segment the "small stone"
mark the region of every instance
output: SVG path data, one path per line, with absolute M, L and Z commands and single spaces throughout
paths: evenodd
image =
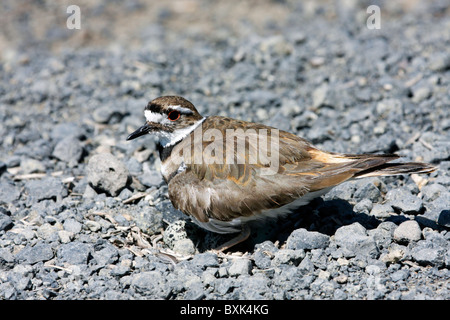
M 266 269 L 270 267 L 271 265 L 271 260 L 273 259 L 274 255 L 278 250 L 274 244 L 270 241 L 267 240 L 262 243 L 256 245 L 255 247 L 254 258 L 254 262 L 256 266 L 260 269 Z
M 31 158 L 27 158 L 22 160 L 20 166 L 23 174 L 41 173 L 45 172 L 45 167 L 42 162 Z
M 437 222 L 440 225 L 446 227 L 450 227 L 450 210 L 442 210 L 439 214 L 439 216 Z
M 404 188 L 394 189 L 389 191 L 386 195 L 386 199 L 391 206 L 407 214 L 418 214 L 422 208 L 423 204 L 421 199 L 411 193 L 408 189 Z
M 429 68 L 433 71 L 442 72 L 447 70 L 450 69 L 450 54 L 448 53 L 442 53 L 440 52 L 435 54 L 430 57 Z
M 368 213 L 373 209 L 373 204 L 371 200 L 367 199 L 363 199 L 357 203 L 354 207 L 354 211 L 358 213 L 370 214 Z
M 92 116 L 95 122 L 100 123 L 111 123 L 109 124 L 119 123 L 121 119 L 125 116 L 129 114 L 125 109 L 119 106 L 118 106 L 104 105 L 106 106 L 101 106 L 97 108 L 95 108 L 94 113 L 93 111 Z
M 57 233 L 60 229 L 60 224 L 58 223 L 54 225 L 53 225 L 49 223 L 45 223 L 38 227 L 37 232 L 38 237 L 47 240 L 55 239 Z
M 66 138 L 80 138 L 84 135 L 83 128 L 75 123 L 61 123 L 54 126 L 50 134 L 50 136 L 54 141 L 58 141 L 62 140 Z
M 437 267 L 443 267 L 445 259 L 445 253 L 448 251 L 444 248 L 440 248 L 426 247 L 419 246 L 415 247 L 411 250 L 411 255 L 413 259 L 422 265 L 429 265 Z
M 68 243 L 72 241 L 74 237 L 74 234 L 72 232 L 65 230 L 61 230 L 57 232 L 60 239 L 61 243 Z
M 309 249 L 307 250 L 313 249 L 324 248 L 328 246 L 330 237 L 321 233 L 313 231 L 308 231 L 302 228 L 293 231 L 289 237 L 286 242 L 286 248 L 295 250 L 302 249 Z
M 13 202 L 14 201 L 19 199 L 21 194 L 20 190 L 14 185 L 7 182 L 0 182 L 0 204 L 9 204 Z
M 56 158 L 67 163 L 72 167 L 79 163 L 82 157 L 84 150 L 79 140 L 73 137 L 67 137 L 58 142 L 55 147 L 53 151 L 52 155 Z
M 345 266 L 349 265 L 349 261 L 347 259 L 343 258 L 339 258 L 338 257 L 337 262 L 340 266 Z
M 1 269 L 6 266 L 8 268 L 12 268 L 14 265 L 15 259 L 13 255 L 8 249 L 4 248 L 0 248 L 0 269 Z
M 181 239 L 175 242 L 172 250 L 177 253 L 183 255 L 193 255 L 195 252 L 196 251 L 195 246 L 191 239 L 190 239 L 184 238 L 186 239 Z
M 207 268 L 212 267 L 214 268 L 219 266 L 219 263 L 217 254 L 212 252 L 207 252 L 195 255 L 192 261 L 192 262 L 195 266 L 200 267 L 203 271 Z
M 429 98 L 432 94 L 432 93 L 431 89 L 427 86 L 420 86 L 416 88 L 413 87 L 412 91 L 413 97 L 412 96 L 412 101 L 416 103 L 419 103 Z
M 65 221 L 63 224 L 64 229 L 75 234 L 79 233 L 82 229 L 82 224 L 75 220 L 76 219 L 69 219 L 65 220 Z
M 96 232 L 100 230 L 101 228 L 101 224 L 99 222 L 91 220 L 86 220 L 84 224 L 88 227 L 88 229 L 92 231 L 92 232 Z
M 163 179 L 161 174 L 159 171 L 153 170 L 146 170 L 144 166 L 144 170 L 143 173 L 138 176 L 139 181 L 144 185 L 148 187 L 155 186 L 159 186 L 162 182 L 163 184 Z
M 330 278 L 330 274 L 329 272 L 324 270 L 320 270 L 318 276 L 318 278 L 328 280 Z
M 0 211 L 0 231 L 9 229 L 12 227 L 13 223 L 13 222 L 10 216 L 6 214 L 5 214 Z
M 384 219 L 382 218 L 387 218 L 395 214 L 394 210 L 390 205 L 386 204 L 382 204 L 376 203 L 373 207 L 371 211 L 370 210 L 370 215 L 375 216 L 373 217 Z
M 92 255 L 92 246 L 88 244 L 76 241 L 77 242 L 71 242 L 60 246 L 57 252 L 58 259 L 62 261 L 62 262 L 66 262 L 70 264 L 87 264 Z
M 377 180 L 373 179 L 369 180 L 366 180 L 358 181 L 356 185 L 356 190 L 353 196 L 356 200 L 360 201 L 364 199 L 368 199 L 372 201 L 372 202 L 376 202 L 380 200 L 381 198 L 381 194 L 380 190 L 376 187 L 375 182 L 376 184 Z
M 129 180 L 129 174 L 127 169 L 124 164 L 117 159 L 111 154 L 107 153 L 103 153 L 92 156 L 88 164 L 87 171 L 89 184 L 98 192 L 104 192 L 113 196 L 117 196 L 123 188 L 125 188 Z
M 408 278 L 409 274 L 410 273 L 406 270 L 398 270 L 390 275 L 392 281 L 397 282 L 401 281 L 402 280 L 406 280 Z
M 392 264 L 397 263 L 403 258 L 404 254 L 405 253 L 401 250 L 399 249 L 395 249 L 391 250 L 386 254 L 381 257 L 381 261 L 382 261 L 388 264 Z
M 38 201 L 50 199 L 55 201 L 61 197 L 66 197 L 68 193 L 65 185 L 59 179 L 52 177 L 46 177 L 39 180 L 32 180 L 28 181 L 25 185 L 25 189 L 27 190 L 29 196 Z
M 283 249 L 276 252 L 272 261 L 272 265 L 274 266 L 278 266 L 282 264 L 291 264 L 297 266 L 298 266 L 301 261 L 305 256 L 305 252 L 301 249 L 297 250 L 289 249 Z
M 115 263 L 118 259 L 118 252 L 117 248 L 110 243 L 106 241 L 102 242 L 104 243 L 96 244 L 95 246 L 95 250 L 93 254 L 93 257 L 97 263 L 98 266 L 106 266 L 106 265 Z
M 334 278 L 334 279 L 337 283 L 342 284 L 346 283 L 348 280 L 348 276 L 347 276 L 343 274 L 341 275 L 340 275 Z
M 27 246 L 20 251 L 20 252 L 16 254 L 15 258 L 19 261 L 25 261 L 30 264 L 34 264 L 41 261 L 47 261 L 53 258 L 54 254 L 52 248 L 47 244 L 43 242 L 39 242 L 32 247 Z
M 417 241 L 421 239 L 421 230 L 419 225 L 416 221 L 412 220 L 407 221 L 403 222 L 395 229 L 393 236 L 394 240 L 401 243 L 407 243 L 411 241 Z
M 156 271 L 145 271 L 134 275 L 131 280 L 131 287 L 135 289 L 138 292 L 145 295 L 156 298 L 163 299 L 167 298 L 170 292 L 170 287 L 166 283 L 165 278 L 160 272 Z
M 434 183 L 435 184 L 425 185 L 421 190 L 422 197 L 424 201 L 429 202 L 436 200 L 441 194 L 447 192 L 447 188 L 442 185 Z
M 113 267 L 110 274 L 113 276 L 121 277 L 126 275 L 132 272 L 129 266 L 123 265 L 117 265 Z
M 367 256 L 372 258 L 376 258 L 379 254 L 379 250 L 373 237 L 367 235 L 366 229 L 359 223 L 356 222 L 351 225 L 340 227 L 336 232 L 334 237 L 337 245 L 343 248 L 346 256 Z
M 233 262 L 231 266 L 229 267 L 228 272 L 230 276 L 232 276 L 249 275 L 252 268 L 252 264 L 250 260 L 245 258 L 238 258 L 233 261 Z

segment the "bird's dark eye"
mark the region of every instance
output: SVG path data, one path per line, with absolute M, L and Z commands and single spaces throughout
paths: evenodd
M 179 119 L 180 117 L 180 112 L 176 110 L 171 110 L 173 111 L 170 111 L 168 115 L 168 119 L 171 121 L 175 121 Z

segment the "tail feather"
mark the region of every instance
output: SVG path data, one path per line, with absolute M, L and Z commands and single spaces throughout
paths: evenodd
M 382 176 L 387 176 L 407 174 L 418 173 L 430 173 L 437 170 L 437 166 L 429 164 L 417 162 L 409 162 L 407 163 L 385 163 L 371 167 L 370 167 L 359 172 L 354 175 L 354 178 L 360 178 Z

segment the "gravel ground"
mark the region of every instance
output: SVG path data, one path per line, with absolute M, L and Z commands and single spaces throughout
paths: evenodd
M 366 27 L 368 1 L 185 1 L 149 3 L 139 0 L 111 5 L 104 1 L 78 1 L 81 9 L 81 30 L 66 29 L 67 5 L 13 0 L 1 2 L 0 65 L 0 299 L 438 299 L 450 300 L 450 171 L 450 8 L 447 1 L 373 1 L 381 7 L 381 30 L 371 30 Z M 261 226 L 237 251 L 219 255 L 207 250 L 227 239 L 199 229 L 172 207 L 159 171 L 160 163 L 151 137 L 125 142 L 127 135 L 143 123 L 143 108 L 148 100 L 165 94 L 178 94 L 193 102 L 206 115 L 223 115 L 270 124 L 303 136 L 325 150 L 340 152 L 395 152 L 410 160 L 439 164 L 439 171 L 428 175 L 373 178 L 342 184 L 286 219 Z M 177 256 L 177 263 L 164 252 Z

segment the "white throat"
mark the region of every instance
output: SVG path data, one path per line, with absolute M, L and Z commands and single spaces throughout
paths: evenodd
M 158 136 L 160 144 L 163 148 L 171 146 L 175 144 L 180 141 L 186 137 L 200 125 L 205 119 L 206 118 L 201 118 L 203 119 L 199 120 L 192 125 L 188 127 L 182 129 L 178 129 L 173 132 L 165 132 L 163 131 L 154 133 Z

